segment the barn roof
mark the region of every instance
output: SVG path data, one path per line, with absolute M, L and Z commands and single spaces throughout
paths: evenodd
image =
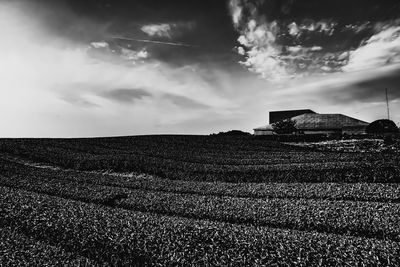
M 296 121 L 296 128 L 303 130 L 309 129 L 316 130 L 328 130 L 341 129 L 345 127 L 363 126 L 367 126 L 368 124 L 367 122 L 363 121 L 341 114 L 316 114 L 318 113 L 312 114 L 304 114 L 290 118 Z
M 271 124 L 279 121 L 297 116 L 304 114 L 312 113 L 316 113 L 312 110 L 308 109 L 299 109 L 297 110 L 289 110 L 271 111 L 269 113 L 269 123 Z

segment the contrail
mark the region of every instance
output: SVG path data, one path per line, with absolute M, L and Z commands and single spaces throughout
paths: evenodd
M 200 47 L 197 45 L 187 44 L 183 43 L 169 42 L 156 41 L 143 39 L 129 38 L 123 37 L 113 36 L 109 38 L 122 40 L 135 41 L 140 42 L 151 43 L 167 45 L 177 46 L 192 47 Z

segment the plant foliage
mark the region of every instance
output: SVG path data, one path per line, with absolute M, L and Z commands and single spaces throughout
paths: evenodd
M 273 124 L 272 125 L 274 132 L 276 132 L 278 134 L 291 134 L 297 131 L 296 125 L 296 121 L 295 121 L 291 119 L 286 119 L 277 122 Z
M 399 131 L 398 127 L 396 125 L 393 121 L 386 119 L 379 119 L 381 120 L 377 120 L 371 123 L 367 126 L 366 131 L 369 134 L 377 134 L 394 133 L 398 133 Z

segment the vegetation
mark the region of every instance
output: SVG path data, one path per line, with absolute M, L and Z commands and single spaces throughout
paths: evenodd
M 0 139 L 0 239 L 0 265 L 9 266 L 24 265 L 145 266 L 163 266 L 167 265 L 244 266 L 253 265 L 270 266 L 400 266 L 400 184 L 396 183 L 398 178 L 398 153 L 386 152 L 381 153 L 318 151 L 312 148 L 294 147 L 249 137 L 147 136 L 101 139 Z M 230 183 L 222 181 L 272 181 L 268 183 Z
M 0 249 L 1 253 L 0 258 L 0 264 L 3 266 L 55 266 L 59 265 L 66 266 L 93 266 L 97 263 L 80 255 L 79 252 L 68 252 L 58 246 L 52 245 L 46 242 L 36 240 L 35 238 L 25 235 L 13 227 L 7 226 L 2 226 L 0 229 Z
M 100 175 L 85 173 L 74 173 L 75 182 L 68 177 L 68 173 L 64 174 L 62 170 L 46 170 L 21 166 L 17 168 L 22 172 L 0 177 L 0 186 L 6 186 L 43 194 L 132 210 L 199 219 L 208 219 L 230 223 L 251 224 L 259 226 L 271 226 L 280 228 L 333 233 L 345 233 L 357 236 L 366 236 L 380 239 L 384 238 L 400 241 L 400 230 L 396 225 L 400 223 L 400 200 L 397 193 L 400 188 L 394 185 L 389 186 L 381 185 L 375 186 L 376 192 L 372 192 L 372 188 L 366 187 L 370 194 L 358 199 L 362 202 L 342 201 L 349 198 L 350 192 L 356 188 L 352 186 L 344 186 L 334 188 L 343 190 L 330 197 L 325 193 L 316 193 L 312 186 L 305 184 L 298 189 L 292 187 L 293 192 L 289 193 L 283 184 L 270 185 L 270 190 L 275 189 L 275 198 L 267 190 L 260 192 L 262 196 L 250 193 L 255 191 L 255 186 L 248 191 L 247 198 L 239 197 L 244 196 L 245 192 L 230 193 L 227 189 L 216 194 L 212 190 L 210 184 L 207 191 L 207 184 L 193 183 L 192 185 L 197 191 L 188 192 L 176 185 L 168 191 L 155 190 L 145 186 L 134 189 L 115 179 L 114 186 L 99 184 L 89 184 L 85 182 L 92 174 L 94 179 Z M 12 169 L 13 162 L 2 161 L 6 168 Z M 325 188 L 332 191 L 335 189 Z M 220 190 L 224 188 L 222 184 Z
M 201 182 L 174 180 L 168 180 L 147 175 L 130 173 L 126 174 L 94 172 L 85 172 L 70 170 L 41 168 L 30 166 L 9 160 L 0 160 L 0 165 L 2 172 L 0 179 L 0 185 L 56 195 L 63 191 L 62 196 L 71 197 L 77 189 L 83 192 L 82 196 L 90 196 L 90 202 L 102 202 L 127 192 L 125 190 L 137 189 L 155 192 L 164 192 L 211 196 L 225 196 L 241 198 L 268 199 L 272 198 L 289 199 L 349 200 L 354 201 L 387 202 L 393 202 L 400 203 L 400 188 L 399 184 L 379 183 L 263 183 L 244 183 Z M 81 190 L 89 190 L 87 193 Z M 73 198 L 79 200 L 82 198 Z
M 247 132 L 245 132 L 238 130 L 229 130 L 231 131 L 224 132 L 220 132 L 217 134 L 210 134 L 213 136 L 217 135 L 218 136 L 250 136 L 251 134 Z
M 307 266 L 328 265 L 373 265 L 398 266 L 400 249 L 399 243 L 391 241 L 341 235 L 253 226 L 242 224 L 235 224 L 205 220 L 196 220 L 172 216 L 111 208 L 6 188 L 0 188 L 0 207 L 4 216 L 3 224 L 44 243 L 50 243 L 67 251 L 77 253 L 98 265 L 155 265 L 164 266 L 168 264 L 187 265 L 199 264 L 216 266 L 227 265 L 245 265 L 249 264 L 264 265 L 283 265 L 291 263 Z
M 394 133 L 398 133 L 399 131 L 398 127 L 396 125 L 393 121 L 386 119 L 379 119 L 381 120 L 377 120 L 371 123 L 367 126 L 366 131 L 369 134 L 378 134 Z
M 62 167 L 79 170 L 107 170 L 117 172 L 140 172 L 176 180 L 243 182 L 373 182 L 397 182 L 400 178 L 400 167 L 398 163 L 400 155 L 391 153 L 349 153 L 317 151 L 305 148 L 296 148 L 278 143 L 250 137 L 172 136 L 145 136 L 136 137 L 101 139 L 34 139 L 0 140 L 0 152 L 11 154 L 28 159 Z
M 276 132 L 278 134 L 291 134 L 297 131 L 296 125 L 296 121 L 295 121 L 291 119 L 286 119 L 277 122 L 273 124 L 272 125 L 274 132 Z

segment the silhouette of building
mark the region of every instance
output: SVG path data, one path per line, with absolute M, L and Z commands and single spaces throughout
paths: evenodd
M 255 135 L 270 135 L 275 134 L 273 130 L 272 124 L 285 119 L 290 119 L 296 121 L 296 126 L 298 133 L 305 134 L 346 134 L 350 135 L 357 134 L 364 134 L 366 127 L 370 123 L 360 120 L 341 114 L 320 114 L 308 109 L 304 109 L 302 110 L 296 110 L 274 111 L 269 113 L 270 124 L 253 129 Z
M 309 109 L 302 109 L 300 110 L 293 110 L 275 111 L 270 111 L 269 114 L 269 123 L 272 124 L 282 120 L 290 118 L 304 114 L 315 114 L 315 112 Z

